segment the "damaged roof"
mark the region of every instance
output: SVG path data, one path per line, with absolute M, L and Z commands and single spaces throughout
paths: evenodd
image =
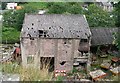
M 86 19 L 84 15 L 71 15 L 55 14 L 48 14 L 44 15 L 32 14 L 26 14 L 24 20 L 23 29 L 22 27 L 21 37 L 42 37 L 41 34 L 43 34 L 43 38 L 81 38 L 86 39 L 91 36 L 91 32 L 90 31 L 89 26 Z
M 118 30 L 118 28 L 93 28 L 92 30 L 91 28 L 92 37 L 91 44 L 94 45 L 103 45 L 112 44 L 114 39 L 114 38 L 113 34 L 117 32 Z

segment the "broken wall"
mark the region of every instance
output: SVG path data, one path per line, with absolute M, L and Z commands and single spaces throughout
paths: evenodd
M 54 65 L 56 70 L 68 70 L 68 71 L 72 70 L 73 64 L 74 56 L 78 56 L 78 52 L 79 42 L 81 40 L 77 39 L 40 39 L 34 38 L 34 40 L 32 40 L 28 38 L 23 38 L 21 42 L 22 56 L 22 60 L 23 66 L 28 66 L 29 64 L 27 63 L 27 59 L 30 55 L 31 56 L 34 58 L 34 63 L 33 61 L 32 65 L 39 66 L 40 66 L 40 57 L 55 57 L 55 61 Z

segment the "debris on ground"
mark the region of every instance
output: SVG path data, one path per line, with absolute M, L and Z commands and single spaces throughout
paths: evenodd
M 20 76 L 17 74 L 5 74 L 1 73 L 0 76 L 0 81 L 20 81 Z
M 92 71 L 89 73 L 93 80 L 95 80 L 95 81 L 100 79 L 101 78 L 102 78 L 107 75 L 106 73 L 101 70 L 94 70 L 96 71 Z
M 120 66 L 110 69 L 111 72 L 115 75 L 116 75 L 120 74 Z
M 104 62 L 100 65 L 102 68 L 109 69 L 111 65 L 111 62 L 107 61 L 102 61 Z

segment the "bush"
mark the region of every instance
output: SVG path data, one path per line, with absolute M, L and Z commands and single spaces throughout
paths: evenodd
M 20 31 L 15 30 L 14 28 L 10 28 L 9 26 L 9 28 L 3 27 L 2 32 L 2 43 L 9 43 L 14 44 L 12 43 L 20 42 Z
M 6 27 L 11 27 L 15 28 L 15 29 L 20 31 L 22 27 L 23 22 L 25 14 L 26 13 L 36 13 L 37 12 L 36 8 L 29 6 L 24 6 L 23 9 L 19 10 L 12 10 L 8 11 L 3 14 L 3 20 L 4 18 L 3 22 L 3 26 Z

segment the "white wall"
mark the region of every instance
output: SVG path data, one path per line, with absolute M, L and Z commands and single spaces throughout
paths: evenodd
M 17 3 L 7 3 L 7 5 L 6 9 L 15 9 L 15 8 L 17 5 Z

